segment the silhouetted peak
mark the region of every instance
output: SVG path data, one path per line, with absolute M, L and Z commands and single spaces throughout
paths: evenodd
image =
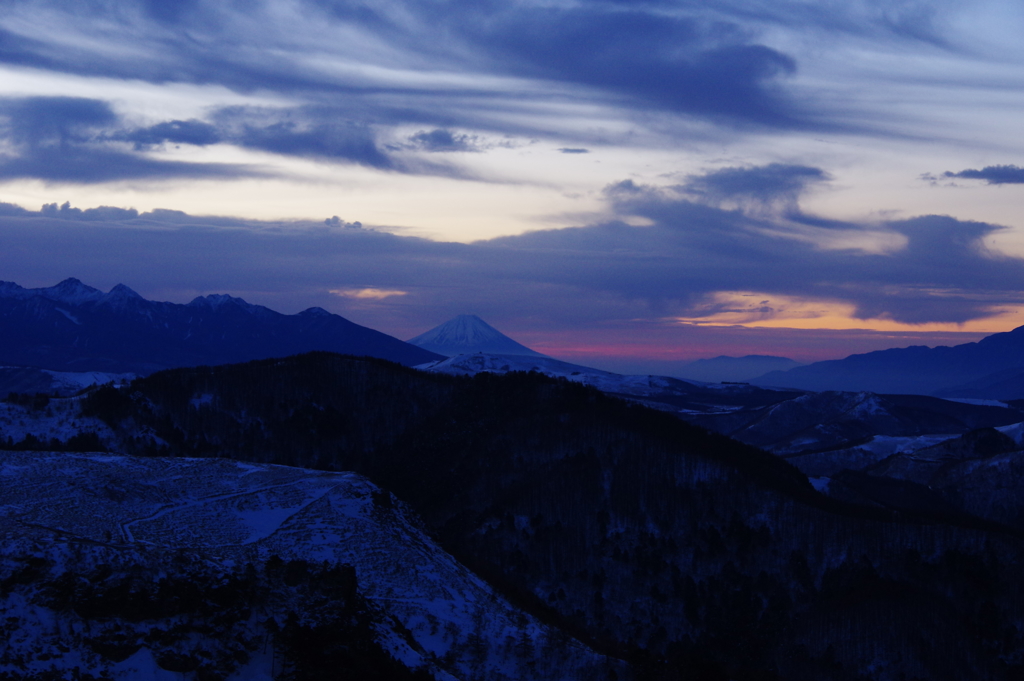
M 104 296 L 102 291 L 86 285 L 76 278 L 67 278 L 56 285 L 48 288 L 36 289 L 37 294 L 50 299 L 74 305 L 98 300 Z
M 4 281 L 0 281 L 0 297 L 23 297 L 26 292 L 24 288 L 13 282 Z
M 107 295 L 108 297 L 129 298 L 141 298 L 143 297 L 129 287 L 123 284 L 119 284 L 114 287 L 111 290 Z
M 320 307 L 311 307 L 297 313 L 302 316 L 313 317 L 329 317 L 334 315 Z
M 205 307 L 216 310 L 220 309 L 228 305 L 234 305 L 244 309 L 249 309 L 257 307 L 248 303 L 243 299 L 225 294 L 209 294 L 211 295 L 197 297 L 189 303 L 190 306 Z

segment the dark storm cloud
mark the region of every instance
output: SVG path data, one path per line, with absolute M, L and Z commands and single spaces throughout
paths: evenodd
M 887 318 L 906 323 L 962 322 L 987 316 L 1002 305 L 1019 304 L 1024 283 L 1024 260 L 987 252 L 982 240 L 1001 227 L 936 215 L 872 225 L 833 222 L 816 229 L 813 217 L 802 222 L 697 203 L 681 188 L 658 189 L 625 182 L 609 189 L 609 199 L 618 214 L 646 218 L 644 227 L 614 221 L 577 228 L 541 231 L 467 244 L 444 243 L 353 228 L 342 220 L 313 223 L 255 223 L 237 219 L 192 217 L 173 211 L 147 213 L 115 222 L 88 222 L 78 216 L 74 229 L 43 214 L 0 218 L 0 268 L 7 278 L 37 281 L 72 276 L 104 282 L 112 273 L 138 290 L 169 290 L 189 281 L 190 291 L 232 291 L 244 297 L 276 295 L 328 307 L 346 304 L 325 292 L 331 289 L 386 288 L 410 292 L 385 303 L 409 315 L 441 319 L 465 310 L 514 312 L 567 324 L 619 319 L 707 316 L 716 312 L 713 293 L 739 291 L 851 303 L 859 318 Z M 822 246 L 841 228 L 853 234 L 886 232 L 906 242 L 884 253 Z M 784 197 L 792 188 L 783 182 L 776 191 Z M 770 176 L 786 175 L 770 168 L 761 169 Z M 792 172 L 799 177 L 814 177 L 810 171 Z
M 255 170 L 235 165 L 204 163 L 190 163 L 153 160 L 110 144 L 108 133 L 120 125 L 120 120 L 107 103 L 93 99 L 65 97 L 33 97 L 28 98 L 0 100 L 0 136 L 8 142 L 9 148 L 0 158 L 0 179 L 29 178 L 77 183 L 91 183 L 131 179 L 162 179 L 178 177 L 228 177 L 258 174 Z
M 968 169 L 957 172 L 946 171 L 942 176 L 948 178 L 973 179 L 983 180 L 988 184 L 1024 184 L 1024 169 L 1015 165 L 999 165 L 995 166 L 987 166 L 979 170 L 975 169 Z

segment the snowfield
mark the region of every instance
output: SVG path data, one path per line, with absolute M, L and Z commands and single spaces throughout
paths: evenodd
M 7 402 L 0 402 L 0 441 L 9 437 L 15 444 L 31 434 L 44 443 L 54 439 L 65 441 L 76 435 L 87 432 L 96 433 L 103 442 L 109 445 L 113 440 L 113 434 L 110 428 L 99 419 L 81 416 L 80 397 L 52 398 L 43 409 L 34 409 L 24 406 Z
M 437 546 L 420 528 L 413 514 L 394 497 L 358 475 L 213 459 L 134 458 L 101 454 L 0 452 L 0 526 L 5 584 L 23 574 L 25 561 L 45 560 L 51 577 L 40 585 L 0 590 L 0 619 L 13 634 L 0 640 L 0 672 L 16 672 L 19 665 L 36 672 L 76 669 L 126 679 L 183 679 L 192 677 L 159 668 L 154 660 L 168 652 L 152 644 L 153 632 L 174 622 L 97 621 L 48 605 L 43 595 L 66 573 L 82 574 L 102 568 L 153 571 L 154 558 L 177 550 L 201 557 L 208 570 L 236 571 L 245 565 L 267 565 L 272 558 L 354 568 L 359 593 L 377 612 L 378 643 L 409 668 L 423 668 L 439 679 L 517 679 L 526 678 L 575 679 L 609 663 L 580 643 L 559 634 L 510 605 L 489 586 Z M 104 626 L 141 643 L 125 660 L 106 659 L 87 643 Z M 269 678 L 275 658 L 263 648 L 237 655 L 236 678 Z M 237 624 L 236 640 L 267 638 L 265 626 L 257 618 Z M 200 649 L 218 645 L 193 636 Z
M 682 387 L 697 388 L 725 393 L 740 391 L 745 392 L 750 389 L 746 383 L 710 383 L 687 379 L 645 374 L 631 375 L 620 374 L 566 362 L 543 356 L 531 356 L 479 352 L 468 354 L 462 354 L 446 359 L 415 366 L 420 370 L 451 375 L 473 375 L 483 372 L 501 374 L 515 371 L 522 372 L 535 372 L 556 378 L 562 378 L 590 386 L 605 392 L 636 396 L 649 396 L 675 391 Z M 772 388 L 757 388 L 761 390 L 776 390 Z

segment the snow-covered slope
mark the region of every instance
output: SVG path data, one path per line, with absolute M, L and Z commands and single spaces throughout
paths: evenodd
M 25 404 L 18 404 L 10 402 L 0 402 L 0 447 L 6 441 L 15 444 L 23 441 L 26 437 L 33 438 L 40 443 L 48 443 L 54 440 L 66 442 L 72 438 L 88 433 L 96 435 L 99 442 L 109 445 L 115 440 L 111 429 L 99 419 L 81 415 L 81 399 L 76 397 L 47 399 L 44 403 L 40 402 Z
M 534 372 L 587 385 L 610 394 L 631 398 L 658 409 L 683 413 L 705 413 L 730 412 L 745 406 L 771 404 L 789 398 L 790 394 L 745 385 L 700 383 L 663 376 L 645 375 L 623 375 L 545 357 L 531 357 L 485 353 L 463 355 L 415 367 L 430 372 L 468 376 L 483 372 L 502 374 L 515 371 Z
M 192 675 L 144 676 L 187 668 L 174 661 L 184 659 L 215 669 L 215 678 L 271 679 L 271 667 L 289 663 L 283 658 L 281 632 L 296 621 L 315 635 L 330 604 L 321 594 L 289 601 L 279 592 L 323 582 L 344 586 L 344 565 L 354 568 L 357 596 L 368 604 L 370 624 L 378 645 L 409 668 L 425 669 L 437 679 L 578 679 L 602 669 L 622 667 L 518 610 L 421 532 L 413 514 L 395 498 L 358 475 L 213 459 L 134 458 L 110 455 L 0 452 L 0 619 L 7 635 L 0 637 L 0 673 L 72 669 L 122 678 L 188 678 Z M 263 601 L 246 595 L 237 613 L 224 605 L 221 621 L 207 621 L 190 611 L 160 614 L 170 596 L 159 590 L 195 573 L 199 589 L 231 583 L 244 594 L 283 569 L 285 581 Z M 117 597 L 107 595 L 95 602 L 81 592 L 110 581 L 110 573 L 126 575 L 111 588 L 137 593 L 119 608 Z M 156 615 L 131 604 L 140 598 Z M 185 555 L 191 567 L 178 569 Z
M 695 384 L 666 377 L 643 375 L 623 375 L 565 362 L 542 356 L 530 357 L 511 354 L 476 353 L 461 355 L 437 362 L 421 365 L 416 368 L 432 372 L 453 375 L 473 375 L 483 372 L 502 374 L 515 371 L 539 373 L 557 378 L 562 378 L 596 388 L 604 392 L 639 397 L 647 397 L 663 393 L 677 385 L 697 386 Z
M 486 353 L 543 357 L 540 353 L 520 344 L 497 330 L 475 315 L 460 315 L 406 342 L 426 350 L 450 357 L 468 353 Z
M 0 366 L 0 399 L 4 398 L 10 393 L 34 394 L 39 393 L 62 396 L 72 395 L 87 387 L 109 383 L 121 384 L 135 378 L 135 374 L 125 373 L 111 373 L 95 371 L 85 372 L 64 372 L 21 366 Z

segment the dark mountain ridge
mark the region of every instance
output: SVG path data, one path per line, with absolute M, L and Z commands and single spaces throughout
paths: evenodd
M 852 355 L 843 359 L 823 361 L 785 371 L 773 371 L 751 381 L 759 385 L 769 385 L 817 391 L 865 391 L 894 394 L 903 393 L 930 395 L 942 390 L 981 379 L 987 376 L 1024 368 L 1024 326 L 1011 331 L 990 335 L 975 343 L 939 347 L 913 346 Z
M 439 356 L 372 329 L 366 328 L 319 308 L 310 308 L 294 315 L 285 315 L 225 294 L 198 297 L 186 305 L 146 300 L 120 283 L 107 294 L 71 278 L 53 287 L 27 290 L 11 282 L 0 282 L 0 365 L 21 365 L 61 371 L 92 371 L 148 373 L 170 367 L 226 364 L 320 350 L 379 357 L 409 365 L 438 360 Z
M 1019 531 L 942 505 L 906 505 L 895 491 L 858 505 L 817 494 L 804 475 L 777 457 L 646 408 L 605 396 L 594 389 L 533 374 L 463 377 L 425 374 L 380 361 L 317 353 L 289 359 L 166 371 L 137 380 L 127 389 L 101 388 L 85 402 L 85 410 L 111 423 L 124 453 L 213 456 L 360 472 L 413 506 L 445 548 L 542 615 L 606 650 L 629 659 L 641 679 L 835 679 L 1011 679 L 1024 672 L 1024 546 Z M 919 504 L 935 501 L 924 493 Z

